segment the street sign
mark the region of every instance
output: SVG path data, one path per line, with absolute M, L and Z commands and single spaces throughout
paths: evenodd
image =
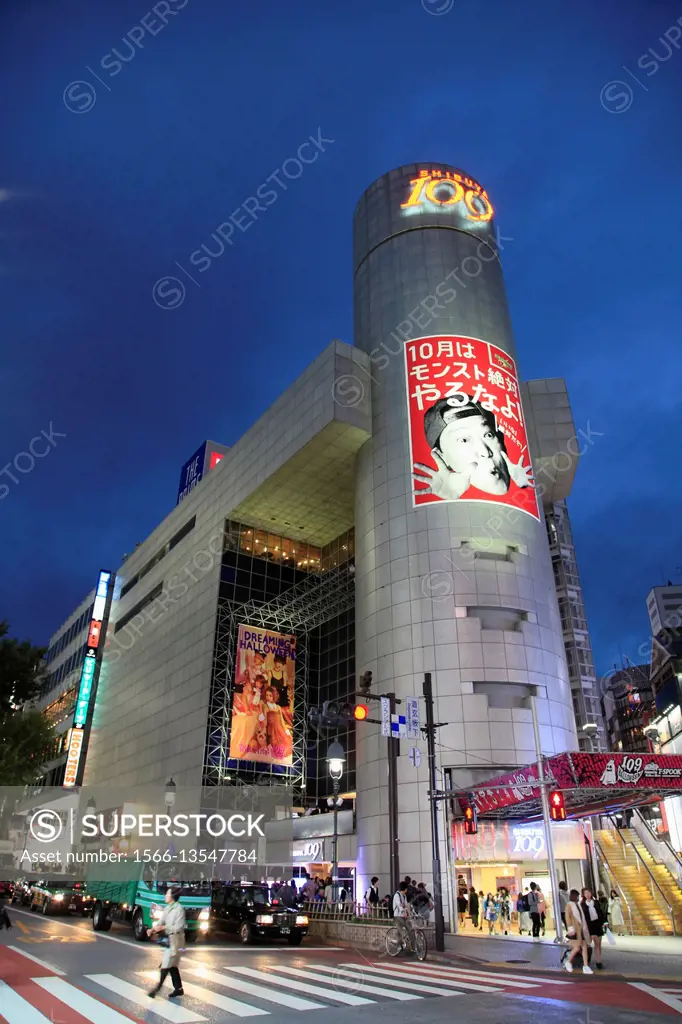
M 395 738 L 403 738 L 407 736 L 407 729 L 406 718 L 404 715 L 396 714 L 391 715 L 391 735 Z
M 382 726 L 381 728 L 382 736 L 391 737 L 391 722 L 390 699 L 386 697 L 381 697 L 381 720 Z
M 416 747 L 411 747 L 409 751 L 409 759 L 414 768 L 418 768 L 421 762 L 421 751 Z
M 417 697 L 408 697 L 406 703 L 407 737 L 415 739 L 419 738 L 420 734 L 419 711 L 419 702 Z

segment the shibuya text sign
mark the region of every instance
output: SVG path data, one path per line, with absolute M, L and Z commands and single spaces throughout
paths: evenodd
M 465 175 L 453 170 L 433 169 L 422 169 L 409 183 L 409 193 L 406 199 L 401 205 L 401 209 L 406 215 L 416 211 L 435 212 L 453 212 L 463 219 L 471 222 L 482 223 L 491 221 L 494 212 L 485 190 L 480 184 Z

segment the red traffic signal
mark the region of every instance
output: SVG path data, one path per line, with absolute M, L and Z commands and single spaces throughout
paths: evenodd
M 550 795 L 549 801 L 550 805 L 550 815 L 552 820 L 558 821 L 562 821 L 566 820 L 566 811 L 564 803 L 564 798 L 562 793 L 558 791 L 553 791 Z
M 468 805 L 464 809 L 464 814 L 465 834 L 473 835 L 477 833 L 477 815 L 475 807 Z
M 369 707 L 364 704 L 356 704 L 353 711 L 354 719 L 357 721 L 363 721 L 368 718 L 369 712 Z

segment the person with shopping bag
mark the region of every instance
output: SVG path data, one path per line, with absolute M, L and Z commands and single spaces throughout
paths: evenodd
M 151 935 L 158 932 L 165 932 L 165 938 L 160 940 L 164 947 L 159 980 L 158 984 L 148 993 L 150 998 L 154 998 L 160 990 L 169 974 L 174 988 L 169 997 L 178 997 L 184 995 L 179 967 L 179 963 L 184 949 L 184 943 L 186 923 L 185 911 L 179 900 L 179 889 L 168 888 L 165 898 L 166 906 L 160 919 L 155 923 L 150 931 Z

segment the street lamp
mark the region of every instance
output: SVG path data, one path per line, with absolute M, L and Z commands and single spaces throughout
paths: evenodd
M 169 810 L 175 805 L 177 786 L 172 778 L 172 776 L 166 784 L 165 791 L 165 802 L 167 810 Z
M 594 749 L 593 738 L 598 735 L 599 729 L 597 722 L 586 722 L 582 727 L 582 731 L 583 733 L 589 741 L 590 752 L 593 753 Z
M 654 723 L 644 728 L 643 733 L 649 742 L 651 751 L 653 754 L 660 753 L 660 734 L 658 728 Z
M 333 836 L 332 881 L 332 890 L 334 902 L 336 902 L 337 892 L 338 860 L 338 807 L 341 802 L 338 795 L 345 764 L 345 750 L 338 741 L 333 741 L 328 748 L 326 759 L 329 768 L 329 772 L 333 782 L 333 811 L 334 815 Z

